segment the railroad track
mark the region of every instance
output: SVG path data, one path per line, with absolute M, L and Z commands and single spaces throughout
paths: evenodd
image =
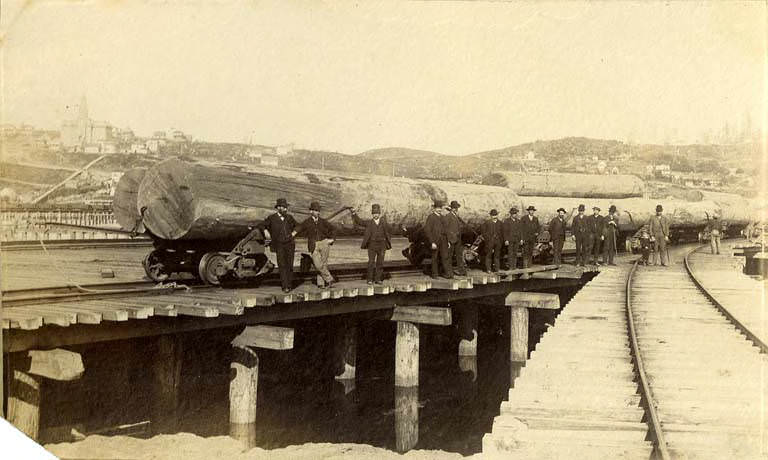
M 671 267 L 638 267 L 636 262 L 603 271 L 570 301 L 557 318 L 556 326 L 545 334 L 517 379 L 483 443 L 483 451 L 490 456 L 515 454 L 531 458 L 719 458 L 767 458 L 768 429 L 763 414 L 768 388 L 764 375 L 768 368 L 759 333 L 747 327 L 757 323 L 742 321 L 712 294 L 699 279 L 689 248 L 676 248 Z
M 54 249 L 58 250 L 67 249 L 88 249 L 111 248 L 120 248 L 133 247 L 148 248 L 153 246 L 152 241 L 146 238 L 140 238 L 136 239 L 102 239 L 80 240 L 44 240 L 43 242 L 46 248 L 50 250 Z M 44 250 L 39 241 L 1 241 L 0 248 L 4 251 L 15 251 Z
M 14 307 L 64 302 L 86 301 L 109 298 L 128 297 L 139 295 L 159 295 L 174 291 L 191 289 L 196 292 L 222 288 L 218 286 L 203 285 L 199 279 L 185 279 L 171 280 L 166 283 L 156 283 L 146 280 L 139 280 L 130 282 L 103 283 L 73 286 L 75 285 L 25 289 L 7 290 L 2 293 L 2 304 L 6 307 Z M 332 264 L 329 268 L 338 281 L 352 281 L 364 278 L 367 263 L 348 263 L 346 264 Z M 226 284 L 226 288 L 273 287 L 280 286 L 279 276 L 276 270 L 256 280 L 234 281 Z M 392 279 L 418 274 L 422 271 L 406 261 L 393 261 L 385 264 L 384 270 Z M 309 282 L 315 279 L 316 275 L 315 271 L 294 273 L 295 282 Z

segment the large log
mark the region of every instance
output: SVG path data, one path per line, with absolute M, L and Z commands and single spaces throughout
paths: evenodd
M 647 223 L 651 216 L 655 214 L 655 208 L 657 204 L 662 204 L 665 214 L 670 220 L 670 226 L 687 227 L 705 225 L 708 216 L 719 215 L 720 207 L 712 201 L 689 202 L 678 200 L 658 200 L 638 198 L 616 199 L 591 199 L 556 197 L 522 197 L 525 207 L 532 205 L 537 209 L 537 215 L 541 223 L 546 225 L 556 214 L 556 210 L 561 207 L 574 215 L 579 204 L 586 204 L 586 215 L 592 214 L 592 207 L 597 206 L 601 208 L 601 214 L 605 216 L 611 204 L 616 205 L 619 214 L 620 229 L 628 231 L 636 229 Z
M 120 179 L 116 187 L 113 202 L 113 213 L 118 224 L 125 230 L 133 230 L 136 225 L 140 214 L 137 205 L 137 197 L 140 184 L 146 173 L 146 168 L 135 168 L 125 172 Z M 137 233 L 144 233 L 144 226 L 140 223 L 138 228 L 135 229 Z
M 470 225 L 479 226 L 489 215 L 491 209 L 496 208 L 502 215 L 513 206 L 521 207 L 522 203 L 519 196 L 508 188 L 446 181 L 426 180 L 354 173 L 283 168 L 268 168 L 260 166 L 240 166 L 243 170 L 282 177 L 310 184 L 320 184 L 331 185 L 341 193 L 343 204 L 354 207 L 362 218 L 370 218 L 370 204 L 377 203 L 381 205 L 383 213 L 391 224 L 408 227 L 424 221 L 430 212 L 434 200 L 442 200 L 447 206 L 452 199 L 458 201 L 462 206 L 459 213 L 462 219 Z M 352 220 L 346 215 L 342 215 L 334 222 L 346 228 L 353 228 Z
M 177 159 L 170 159 L 159 163 L 148 170 L 139 187 L 137 202 L 138 209 L 146 207 L 143 221 L 148 230 L 158 237 L 170 240 L 183 239 L 213 239 L 236 238 L 243 236 L 248 232 L 248 226 L 257 223 L 273 212 L 276 198 L 283 197 L 296 207 L 293 212 L 299 214 L 308 214 L 305 203 L 317 201 L 327 208 L 333 208 L 339 201 L 338 192 L 325 185 L 309 184 L 278 177 L 183 162 Z
M 719 218 L 730 223 L 746 223 L 754 219 L 753 204 L 746 198 L 736 194 L 718 192 L 702 191 L 703 198 L 713 202 L 718 205 L 720 209 Z
M 362 218 L 370 218 L 371 203 L 379 203 L 390 224 L 399 227 L 408 227 L 423 222 L 431 211 L 434 200 L 450 201 L 455 200 L 462 204 L 460 214 L 467 223 L 478 226 L 487 217 L 490 210 L 495 207 L 502 213 L 511 206 L 521 206 L 521 202 L 515 193 L 506 188 L 450 182 L 349 174 L 330 174 L 324 171 L 260 170 L 187 163 L 171 158 L 149 169 L 139 187 L 136 205 L 138 209 L 146 207 L 143 221 L 149 231 L 163 239 L 215 239 L 245 235 L 248 225 L 253 225 L 272 213 L 276 197 L 285 197 L 291 206 L 291 212 L 301 219 L 308 214 L 308 206 L 311 201 L 319 201 L 326 215 L 347 206 L 357 209 Z M 346 212 L 333 222 L 347 230 L 356 228 Z
M 500 171 L 490 174 L 483 179 L 482 184 L 509 188 L 521 196 L 565 197 L 582 198 L 621 198 L 642 197 L 644 185 L 641 179 L 633 175 L 601 175 L 558 173 L 533 174 L 529 173 Z

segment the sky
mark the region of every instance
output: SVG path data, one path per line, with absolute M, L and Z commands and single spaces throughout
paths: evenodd
M 157 130 L 179 129 L 201 140 L 257 143 L 332 150 L 352 154 L 373 148 L 400 146 L 460 155 L 543 139 L 579 136 L 658 143 L 668 140 L 694 143 L 706 130 L 718 135 L 726 121 L 734 127 L 750 116 L 754 128 L 765 127 L 767 67 L 766 2 L 549 2 L 477 2 L 163 1 L 35 1 L 3 0 L 0 15 L 2 83 L 2 122 L 56 129 L 85 93 L 91 117 L 146 136 Z

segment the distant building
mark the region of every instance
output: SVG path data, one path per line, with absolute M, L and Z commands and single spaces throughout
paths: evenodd
M 145 154 L 149 153 L 149 151 L 145 144 L 146 143 L 139 142 L 135 142 L 130 145 L 129 149 L 128 149 L 130 153 L 141 154 Z
M 69 119 L 62 122 L 60 141 L 61 147 L 69 151 L 81 151 L 97 153 L 101 152 L 102 148 L 102 143 L 109 143 L 117 141 L 116 132 L 115 128 L 105 121 L 94 121 L 89 118 L 86 98 L 83 96 L 81 101 L 77 108 L 77 117 L 73 119 Z M 112 150 L 111 146 L 106 149 Z
M 670 175 L 671 169 L 669 165 L 665 164 L 661 164 L 659 165 L 655 165 L 654 168 L 655 175 L 665 177 L 669 177 Z
M 275 155 L 282 156 L 288 155 L 293 153 L 294 148 L 294 144 L 292 143 L 290 144 L 280 146 L 276 146 L 274 150 L 275 151 Z
M 260 163 L 260 164 L 264 166 L 268 166 L 277 167 L 278 165 L 278 161 L 279 157 L 278 155 L 270 154 L 261 154 Z
M 530 151 L 526 153 L 525 159 L 529 161 L 532 161 L 536 159 L 536 157 L 535 152 L 531 151 Z

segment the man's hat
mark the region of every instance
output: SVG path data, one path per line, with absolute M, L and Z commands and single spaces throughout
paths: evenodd
M 566 211 L 565 209 L 561 207 L 562 208 L 558 208 L 557 210 L 558 214 L 561 210 L 564 214 Z
M 536 209 L 533 205 L 529 205 L 526 210 L 531 211 L 531 210 L 536 211 Z
M 498 211 L 495 209 L 491 209 L 490 214 L 492 216 L 496 216 L 498 215 Z
M 613 213 L 616 212 L 617 209 L 615 205 L 611 205 L 609 208 L 609 213 Z
M 511 213 L 509 214 L 516 214 L 518 213 L 518 209 L 515 207 L 511 207 L 509 212 Z
M 379 204 L 373 204 L 371 209 L 371 213 L 374 214 L 381 214 L 381 208 Z
M 600 207 L 596 206 L 592 206 L 594 207 L 591 209 L 599 211 L 601 210 Z
M 661 204 L 658 204 L 656 207 L 656 212 L 662 212 L 663 210 L 663 208 Z
M 287 208 L 288 206 L 287 200 L 284 198 L 278 198 L 276 202 L 275 207 L 276 208 L 280 206 L 285 207 Z
M 436 208 L 440 208 L 444 207 L 444 202 L 440 200 L 435 200 L 433 204 L 433 207 Z
M 461 206 L 457 201 L 453 200 L 452 202 L 451 200 L 450 207 L 452 209 L 457 209 Z
M 319 203 L 315 201 L 311 202 L 309 209 L 315 211 L 320 211 L 321 208 Z
M 578 211 L 583 211 L 585 210 L 585 206 L 584 204 L 580 204 L 578 207 Z

